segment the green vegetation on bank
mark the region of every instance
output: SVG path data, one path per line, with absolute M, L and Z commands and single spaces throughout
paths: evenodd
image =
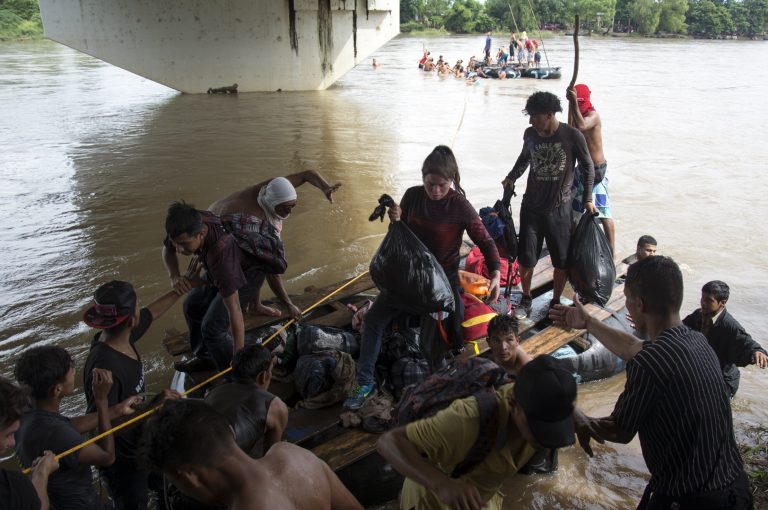
M 0 0 L 0 39 L 10 39 L 40 37 L 43 33 L 38 4 L 36 0 Z
M 556 29 L 571 28 L 575 14 L 579 14 L 583 29 L 601 32 L 638 32 L 643 35 L 684 34 L 705 38 L 720 38 L 730 36 L 745 38 L 763 38 L 768 22 L 768 0 L 576 0 L 569 2 L 562 0 L 486 0 L 484 4 L 476 0 L 400 0 L 401 32 L 419 32 L 425 30 L 446 30 L 452 33 L 480 33 L 489 31 L 518 32 L 525 30 L 535 35 L 535 28 Z
M 747 436 L 745 440 L 740 442 L 739 449 L 750 481 L 755 504 L 755 508 L 764 508 L 768 503 L 768 427 L 762 426 L 758 426 L 747 429 Z

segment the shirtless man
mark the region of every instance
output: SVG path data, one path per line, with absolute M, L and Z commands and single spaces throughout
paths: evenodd
M 601 222 L 612 253 L 615 253 L 615 228 L 608 194 L 607 163 L 604 155 L 601 131 L 602 127 L 600 115 L 593 107 L 590 100 L 590 91 L 586 84 L 578 84 L 572 89 L 568 89 L 567 94 L 570 110 L 574 112 L 574 126 L 584 135 L 595 169 L 595 181 L 599 180 L 599 175 L 603 175 L 602 181 L 596 183 L 593 187 L 593 201 L 598 211 Z M 577 178 L 574 182 L 574 188 L 573 209 L 578 213 L 584 213 L 584 206 L 581 200 L 583 185 L 577 174 Z
M 517 375 L 522 367 L 532 359 L 520 346 L 518 334 L 518 320 L 515 316 L 503 315 L 499 315 L 490 320 L 488 327 L 488 343 L 494 361 L 503 368 L 510 374 Z
M 341 482 L 329 466 L 307 450 L 286 442 L 275 444 L 262 459 L 252 459 L 236 445 L 228 422 L 206 403 L 198 401 L 182 400 L 170 402 L 161 408 L 145 426 L 143 441 L 143 455 L 148 465 L 157 471 L 161 471 L 183 492 L 206 504 L 240 510 L 275 509 L 362 510 L 362 506 Z M 200 441 L 204 431 L 205 441 Z
M 316 170 L 308 170 L 265 181 L 236 192 L 216 201 L 209 206 L 208 210 L 221 217 L 223 223 L 227 226 L 245 233 L 257 228 L 266 220 L 276 227 L 278 234 L 282 231 L 282 221 L 288 217 L 297 203 L 295 189 L 307 182 L 323 192 L 329 202 L 333 203 L 333 194 L 340 188 L 341 182 L 330 186 Z M 266 279 L 271 289 L 279 299 L 285 303 L 294 317 L 300 316 L 300 311 L 291 301 L 286 291 L 280 274 L 267 274 Z M 256 313 L 271 316 L 280 316 L 280 311 L 262 304 L 258 293 L 254 300 L 254 306 L 251 310 Z

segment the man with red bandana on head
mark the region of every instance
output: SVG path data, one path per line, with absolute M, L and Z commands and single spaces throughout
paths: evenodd
M 602 127 L 600 115 L 593 106 L 590 99 L 591 92 L 586 84 L 577 84 L 573 89 L 567 89 L 567 97 L 574 115 L 574 125 L 585 137 L 595 169 L 595 182 L 593 188 L 593 202 L 596 207 L 612 252 L 615 253 L 615 228 L 608 194 L 607 163 L 603 152 L 602 135 L 601 131 Z M 574 183 L 573 209 L 579 215 L 585 211 L 581 198 L 584 187 L 577 171 Z

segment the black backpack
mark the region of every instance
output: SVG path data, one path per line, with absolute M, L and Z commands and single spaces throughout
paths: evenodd
M 405 388 L 402 396 L 395 410 L 395 417 L 400 426 L 416 420 L 432 416 L 458 399 L 474 396 L 478 401 L 480 425 L 478 437 L 464 460 L 454 468 L 451 477 L 456 478 L 468 473 L 484 460 L 494 447 L 499 431 L 499 407 L 496 396 L 496 390 L 503 385 L 513 381 L 506 371 L 488 359 L 477 357 L 465 359 L 457 359 L 453 364 L 439 370 L 422 382 Z
M 510 205 L 512 196 L 516 196 L 514 191 L 514 187 L 505 187 L 502 200 L 497 200 L 493 207 L 496 212 L 498 217 L 504 222 L 505 226 L 504 232 L 500 240 L 497 240 L 497 247 L 503 248 L 504 254 L 500 254 L 509 260 L 510 264 L 516 259 L 518 252 L 518 240 L 514 222 L 512 217 Z

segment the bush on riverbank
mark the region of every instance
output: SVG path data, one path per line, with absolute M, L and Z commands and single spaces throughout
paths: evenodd
M 739 448 L 751 485 L 755 508 L 763 508 L 768 506 L 768 427 L 760 426 L 749 428 L 746 432 L 746 440 L 739 443 Z
M 13 39 L 42 37 L 43 31 L 37 1 L 33 0 L 0 0 L 0 39 Z

